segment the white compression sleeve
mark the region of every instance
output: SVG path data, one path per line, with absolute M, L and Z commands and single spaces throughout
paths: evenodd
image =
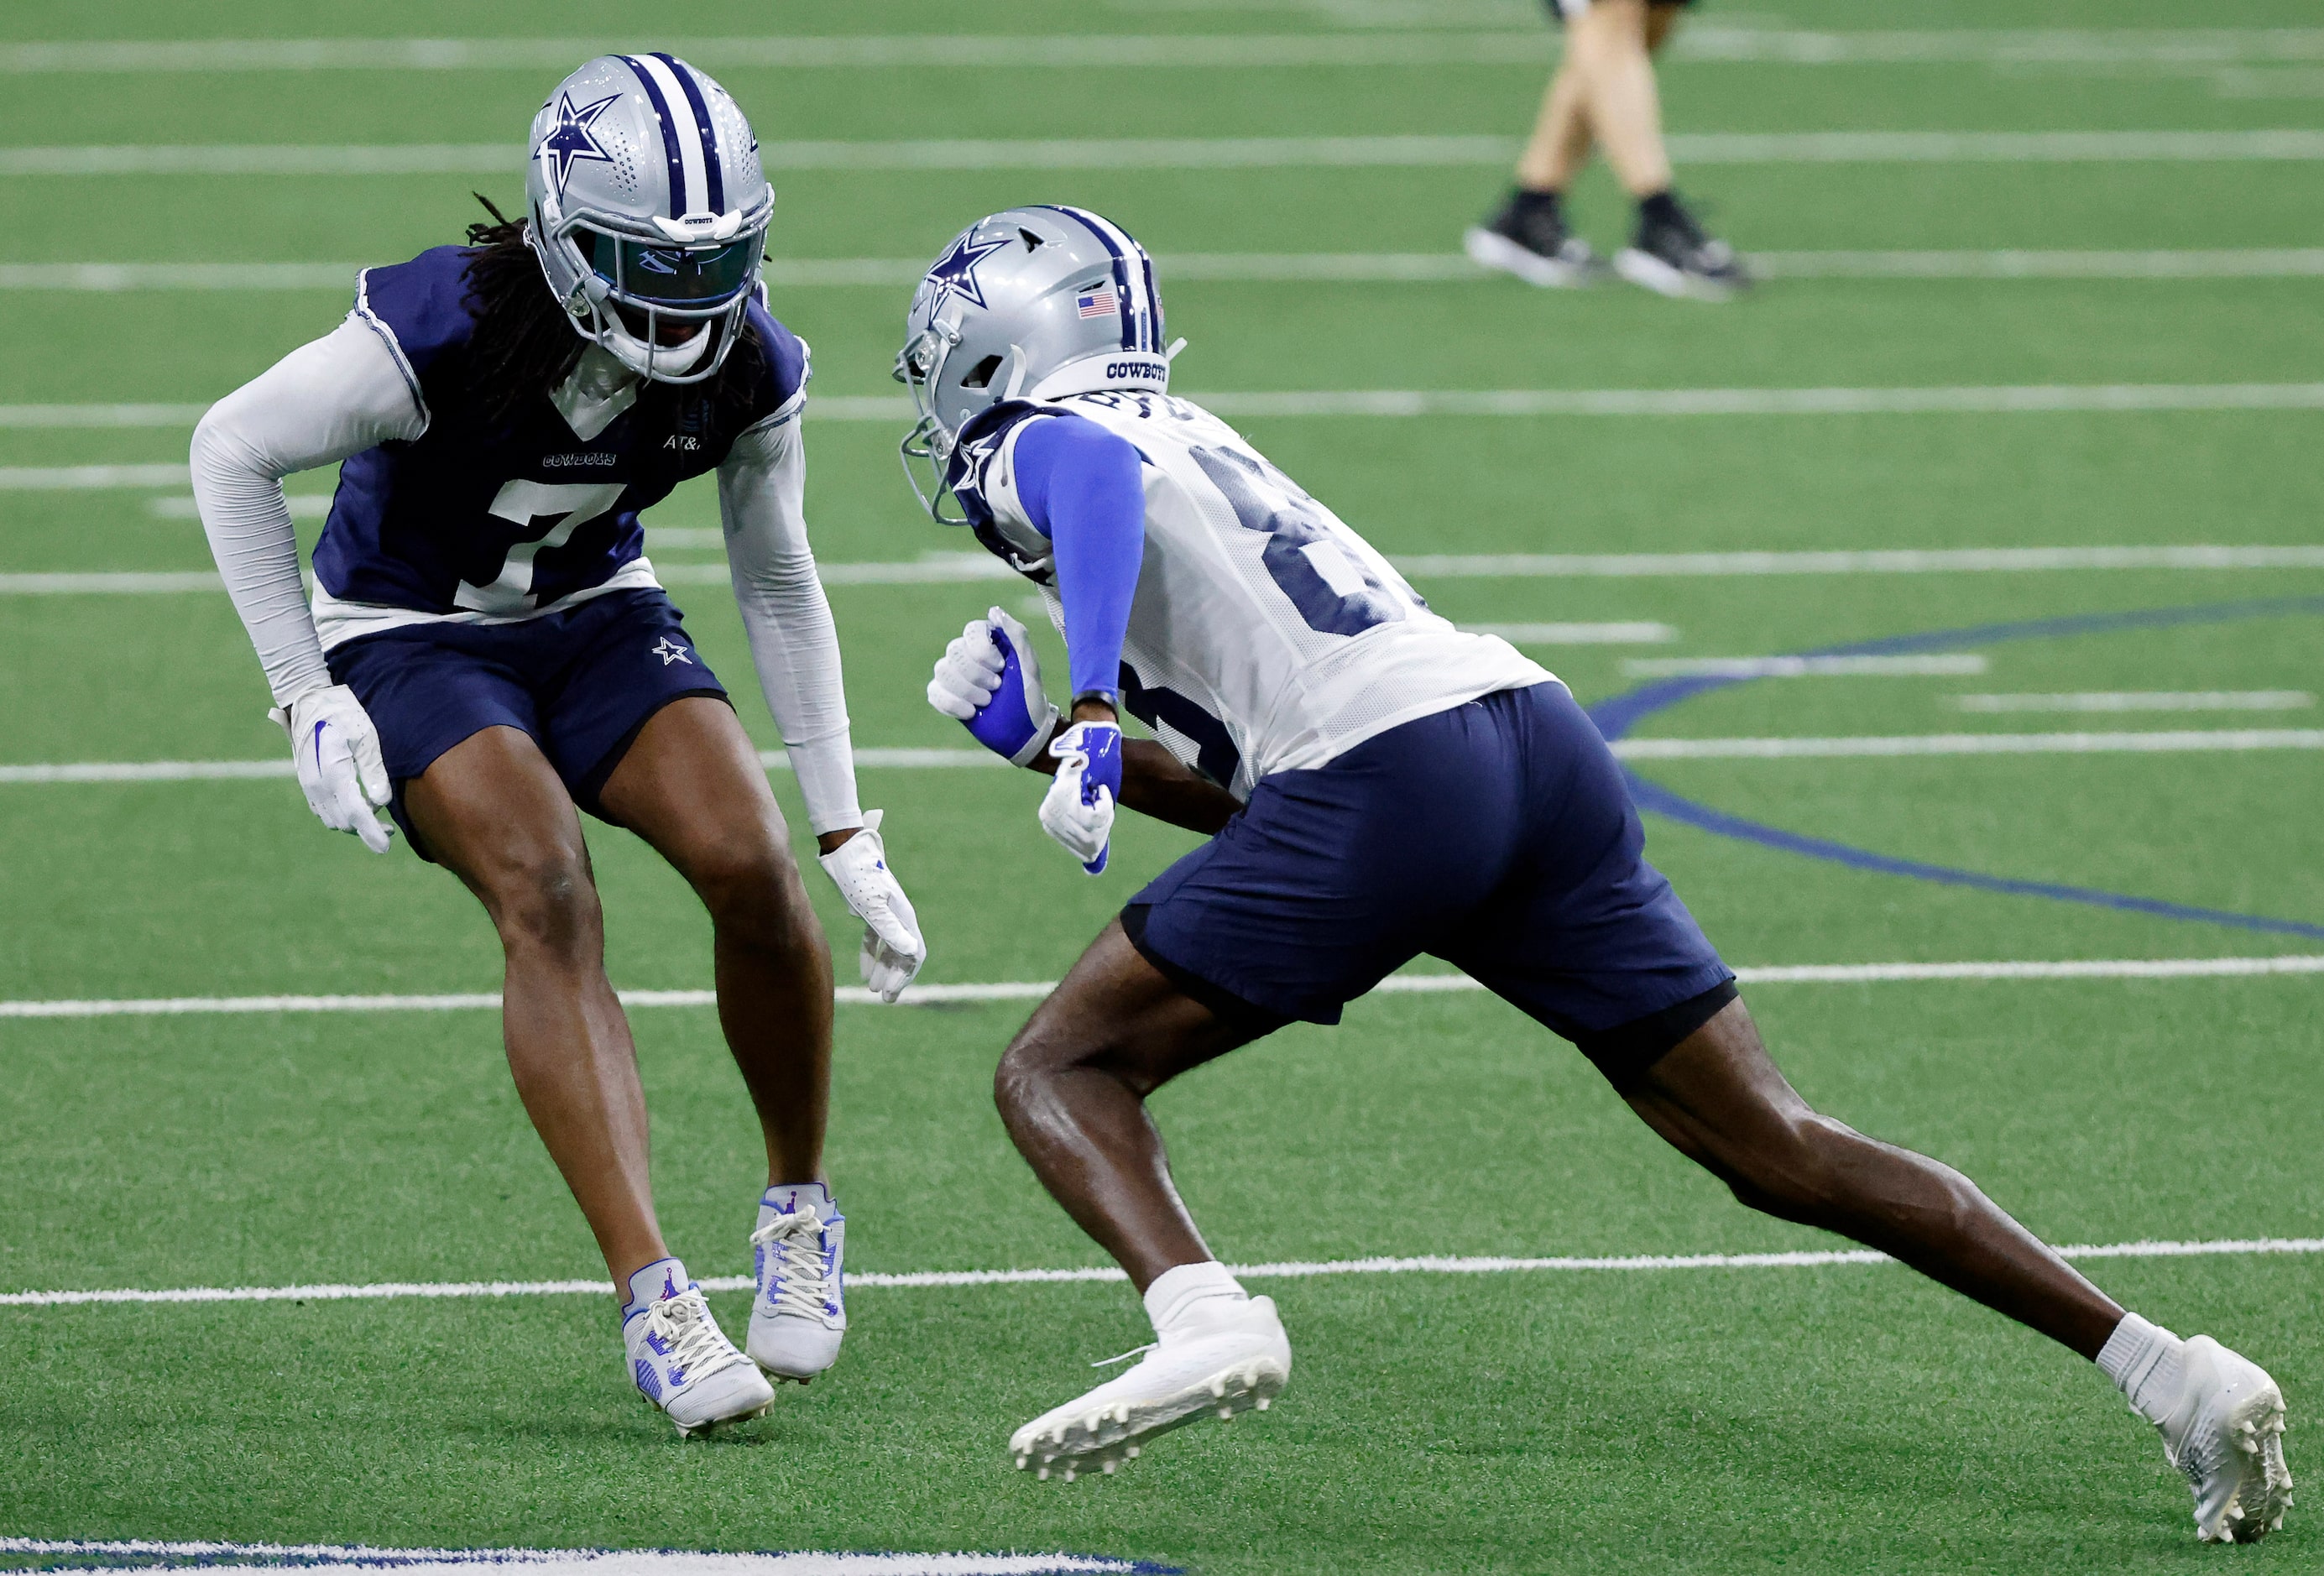
M 331 682 L 302 585 L 295 531 L 281 484 L 283 475 L 341 460 L 390 438 L 416 438 L 426 429 L 427 419 L 396 358 L 374 329 L 352 314 L 334 333 L 300 347 L 211 408 L 195 431 L 189 456 L 197 506 L 216 560 L 280 705 Z
M 803 509 L 804 455 L 797 414 L 777 425 L 754 427 L 739 437 L 718 473 L 721 509 L 734 590 L 765 699 L 779 727 L 807 805 L 811 831 L 819 834 L 862 825 L 836 630 L 807 535 Z

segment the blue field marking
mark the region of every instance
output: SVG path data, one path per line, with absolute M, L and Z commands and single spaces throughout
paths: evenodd
M 2324 925 L 2183 904 L 2077 886 L 2012 878 L 1899 858 L 1749 820 L 1700 803 L 1624 768 L 1630 789 L 1639 807 L 1720 835 L 1856 869 L 2012 895 L 2039 898 L 2310 939 L 2324 939 Z M 2324 614 L 2324 596 L 2264 599 L 2021 621 L 1876 639 L 1796 653 L 1803 656 L 1861 656 L 1926 652 L 2035 639 L 2274 617 Z M 1748 677 L 1705 675 L 1661 680 L 1600 702 L 1587 709 L 1609 744 L 1649 717 L 1706 693 L 1754 680 Z

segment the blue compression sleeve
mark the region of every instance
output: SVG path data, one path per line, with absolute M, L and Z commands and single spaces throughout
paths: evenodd
M 1064 606 L 1073 696 L 1098 694 L 1118 702 L 1121 651 L 1142 558 L 1145 503 L 1139 451 L 1127 440 L 1078 416 L 1057 416 L 1031 422 L 1016 441 L 1015 460 L 1018 491 L 1030 521 L 1053 541 L 1057 588 Z

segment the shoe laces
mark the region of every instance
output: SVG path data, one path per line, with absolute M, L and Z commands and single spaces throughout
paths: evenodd
M 713 1318 L 702 1292 L 694 1286 L 676 1295 L 655 1303 L 646 1313 L 648 1339 L 658 1337 L 666 1348 L 665 1359 L 673 1385 L 682 1385 L 699 1369 L 715 1369 L 736 1354 Z
M 811 1206 L 803 1206 L 793 1213 L 779 1214 L 751 1234 L 752 1245 L 773 1258 L 772 1275 L 761 1274 L 767 1301 L 773 1313 L 821 1319 L 828 1314 L 834 1301 L 826 1270 L 825 1223 Z

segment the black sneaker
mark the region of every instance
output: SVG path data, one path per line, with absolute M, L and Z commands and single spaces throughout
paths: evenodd
M 1602 271 L 1601 262 L 1587 243 L 1570 234 L 1555 197 L 1516 191 L 1489 225 L 1471 227 L 1464 233 L 1465 250 L 1471 260 L 1484 267 L 1504 272 L 1539 287 L 1574 288 L 1591 284 Z
M 1615 256 L 1613 267 L 1623 278 L 1667 297 L 1723 301 L 1752 281 L 1733 247 L 1707 235 L 1691 214 L 1668 193 L 1642 201 L 1633 242 Z

